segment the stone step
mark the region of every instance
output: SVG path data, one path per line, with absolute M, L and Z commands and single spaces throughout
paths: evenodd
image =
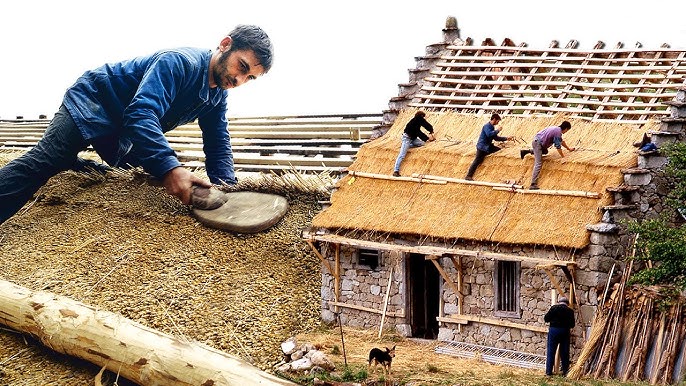
M 633 186 L 622 185 L 617 187 L 610 187 L 606 188 L 606 191 L 613 194 L 614 204 L 619 205 L 632 204 L 636 203 L 640 200 L 639 187 Z
M 638 151 L 638 168 L 645 169 L 659 169 L 664 167 L 667 163 L 667 157 L 660 154 L 659 150 L 655 150 L 651 151 L 644 152 Z
M 624 175 L 624 184 L 632 186 L 641 186 L 648 185 L 652 180 L 652 175 L 650 174 L 650 170 L 643 168 L 630 168 L 621 170 Z
M 603 213 L 602 221 L 605 223 L 616 224 L 624 220 L 632 220 L 630 213 L 640 208 L 639 204 L 618 204 L 614 205 L 603 206 L 600 210 L 604 212 Z

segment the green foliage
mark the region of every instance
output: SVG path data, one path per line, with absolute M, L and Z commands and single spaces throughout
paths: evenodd
M 674 179 L 669 195 L 668 204 L 674 209 L 686 207 L 686 143 L 676 143 L 662 148 L 661 150 L 664 155 L 668 157 L 669 161 L 665 169 L 666 174 Z
M 335 355 L 339 355 L 341 354 L 341 350 L 339 346 L 338 345 L 334 345 L 331 351 L 332 354 Z
M 657 219 L 647 220 L 640 223 L 635 222 L 628 224 L 628 230 L 638 235 L 634 260 L 653 261 L 653 267 L 648 267 L 633 275 L 631 282 L 648 285 L 673 285 L 686 290 L 686 226 L 671 226 L 668 220 L 668 213 Z M 673 209 L 686 208 L 686 144 L 678 143 L 660 149 L 670 159 L 664 171 L 670 180 L 671 189 L 667 199 L 668 206 Z

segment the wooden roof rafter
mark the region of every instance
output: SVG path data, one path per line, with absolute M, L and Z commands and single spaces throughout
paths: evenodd
M 620 120 L 633 123 L 644 123 L 651 119 L 658 119 L 669 114 L 666 102 L 673 99 L 686 74 L 686 52 L 665 47 L 655 50 L 642 49 L 639 45 L 633 49 L 625 49 L 620 41 L 613 49 L 604 49 L 604 43 L 600 42 L 591 50 L 577 49 L 578 42 L 571 40 L 565 48 L 560 48 L 554 40 L 548 50 L 529 49 L 524 43 L 516 46 L 508 38 L 499 46 L 494 45 L 491 39 L 486 39 L 478 46 L 452 45 L 447 47 L 453 51 L 442 54 L 435 66 L 424 79 L 423 87 L 415 94 L 410 107 L 431 108 L 441 111 L 457 111 L 463 113 L 491 113 L 532 115 L 536 114 L 551 115 L 565 113 L 572 117 L 600 121 Z

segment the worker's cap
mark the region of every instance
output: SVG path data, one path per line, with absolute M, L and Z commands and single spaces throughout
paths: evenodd
M 566 297 L 563 296 L 558 299 L 558 303 L 563 303 L 569 305 L 569 301 L 567 297 Z

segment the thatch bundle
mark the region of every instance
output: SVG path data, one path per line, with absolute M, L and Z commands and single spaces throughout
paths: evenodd
M 533 166 L 533 156 L 520 160 L 519 149 L 530 148 L 530 143 L 536 133 L 547 126 L 559 125 L 565 118 L 572 123 L 572 129 L 563 137 L 567 144 L 578 149 L 561 159 L 553 147 L 545 159 L 539 180 L 540 189 L 550 190 L 595 192 L 600 194 L 600 199 L 557 195 L 519 194 L 508 191 L 497 191 L 490 187 L 453 183 L 442 185 L 417 183 L 408 181 L 345 177 L 332 197 L 332 206 L 314 218 L 313 226 L 401 234 L 413 234 L 448 239 L 468 239 L 495 242 L 527 244 L 545 244 L 582 249 L 588 242 L 586 224 L 599 222 L 602 214 L 599 208 L 613 203 L 605 188 L 621 185 L 624 179 L 620 170 L 637 165 L 636 149 L 631 145 L 641 138 L 646 129 L 618 123 L 599 123 L 570 119 L 563 117 L 505 117 L 501 122 L 502 136 L 515 136 L 517 141 L 501 143 L 502 150 L 487 157 L 474 176 L 475 180 L 523 184 L 528 186 Z M 410 150 L 401 167 L 401 174 L 408 177 L 414 173 L 462 179 L 476 154 L 475 145 L 483 125 L 491 117 L 453 113 L 429 113 L 426 118 L 434 126 L 437 140 L 422 147 Z M 414 109 L 402 112 L 386 135 L 363 146 L 349 170 L 390 175 L 400 146 L 400 138 L 406 124 L 414 114 Z
M 597 312 L 591 328 L 590 336 L 574 366 L 569 373 L 570 378 L 579 379 L 584 377 L 620 379 L 624 382 L 631 381 L 647 381 L 653 384 L 676 384 L 683 376 L 684 370 L 686 328 L 685 321 L 684 299 L 668 299 L 658 287 L 627 287 L 625 281 L 616 286 L 615 291 Z

